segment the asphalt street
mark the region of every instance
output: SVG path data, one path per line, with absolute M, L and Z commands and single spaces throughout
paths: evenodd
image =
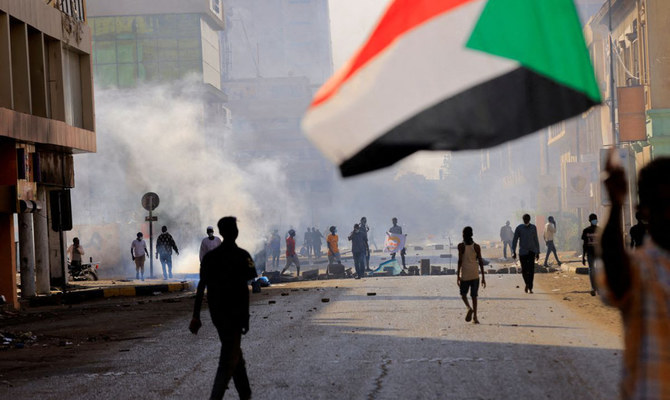
M 252 296 L 250 333 L 243 337 L 243 347 L 255 399 L 616 399 L 622 346 L 620 335 L 569 309 L 565 304 L 536 287 L 536 294 L 524 294 L 521 275 L 487 275 L 488 285 L 480 294 L 479 325 L 464 322 L 465 308 L 460 298 L 454 276 L 392 277 L 302 282 L 279 285 Z M 196 337 L 186 330 L 191 315 L 188 311 L 189 298 L 178 315 L 173 315 L 149 331 L 136 333 L 126 340 L 111 343 L 93 357 L 77 357 L 74 353 L 64 368 L 59 362 L 59 368 L 0 387 L 0 399 L 208 399 L 218 360 L 219 342 L 205 307 L 203 314 L 203 327 Z M 232 383 L 226 399 L 238 398 Z

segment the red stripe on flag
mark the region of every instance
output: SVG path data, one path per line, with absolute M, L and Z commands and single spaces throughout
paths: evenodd
M 335 94 L 341 85 L 345 82 L 360 69 L 401 36 L 410 30 L 415 28 L 433 18 L 463 4 L 474 0 L 395 0 L 388 8 L 366 43 L 344 68 L 331 77 L 318 91 L 310 107 L 311 108 L 325 101 Z

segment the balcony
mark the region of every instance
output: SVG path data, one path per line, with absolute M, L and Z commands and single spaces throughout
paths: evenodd
M 45 0 L 48 5 L 51 5 L 59 10 L 65 14 L 77 20 L 82 21 L 86 21 L 86 15 L 85 11 L 86 5 L 86 0 Z

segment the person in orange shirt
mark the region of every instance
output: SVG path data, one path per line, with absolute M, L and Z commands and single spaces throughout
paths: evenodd
M 337 262 L 339 265 L 341 262 L 338 244 L 339 238 L 336 233 L 337 231 L 335 226 L 331 226 L 329 229 L 331 233 L 327 236 L 328 258 L 329 266 Z
M 621 393 L 621 399 L 670 399 L 670 310 L 670 232 L 668 228 L 670 220 L 670 157 L 657 158 L 640 170 L 638 182 L 639 205 L 638 209 L 643 219 L 648 221 L 649 236 L 642 246 L 630 252 L 625 248 L 623 234 L 622 209 L 627 193 L 627 183 L 624 169 L 613 161 L 614 150 L 612 151 L 606 165 L 608 176 L 605 183 L 611 202 L 611 211 L 601 237 L 602 255 L 605 272 L 601 277 L 599 288 L 606 301 L 620 309 L 625 332 Z

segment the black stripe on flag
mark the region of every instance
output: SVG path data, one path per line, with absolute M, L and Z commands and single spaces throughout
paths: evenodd
M 386 167 L 419 150 L 462 150 L 488 148 L 534 132 L 540 129 L 581 113 L 598 104 L 584 94 L 522 67 L 492 80 L 485 82 L 422 111 L 389 131 L 340 165 L 341 175 L 347 177 Z

